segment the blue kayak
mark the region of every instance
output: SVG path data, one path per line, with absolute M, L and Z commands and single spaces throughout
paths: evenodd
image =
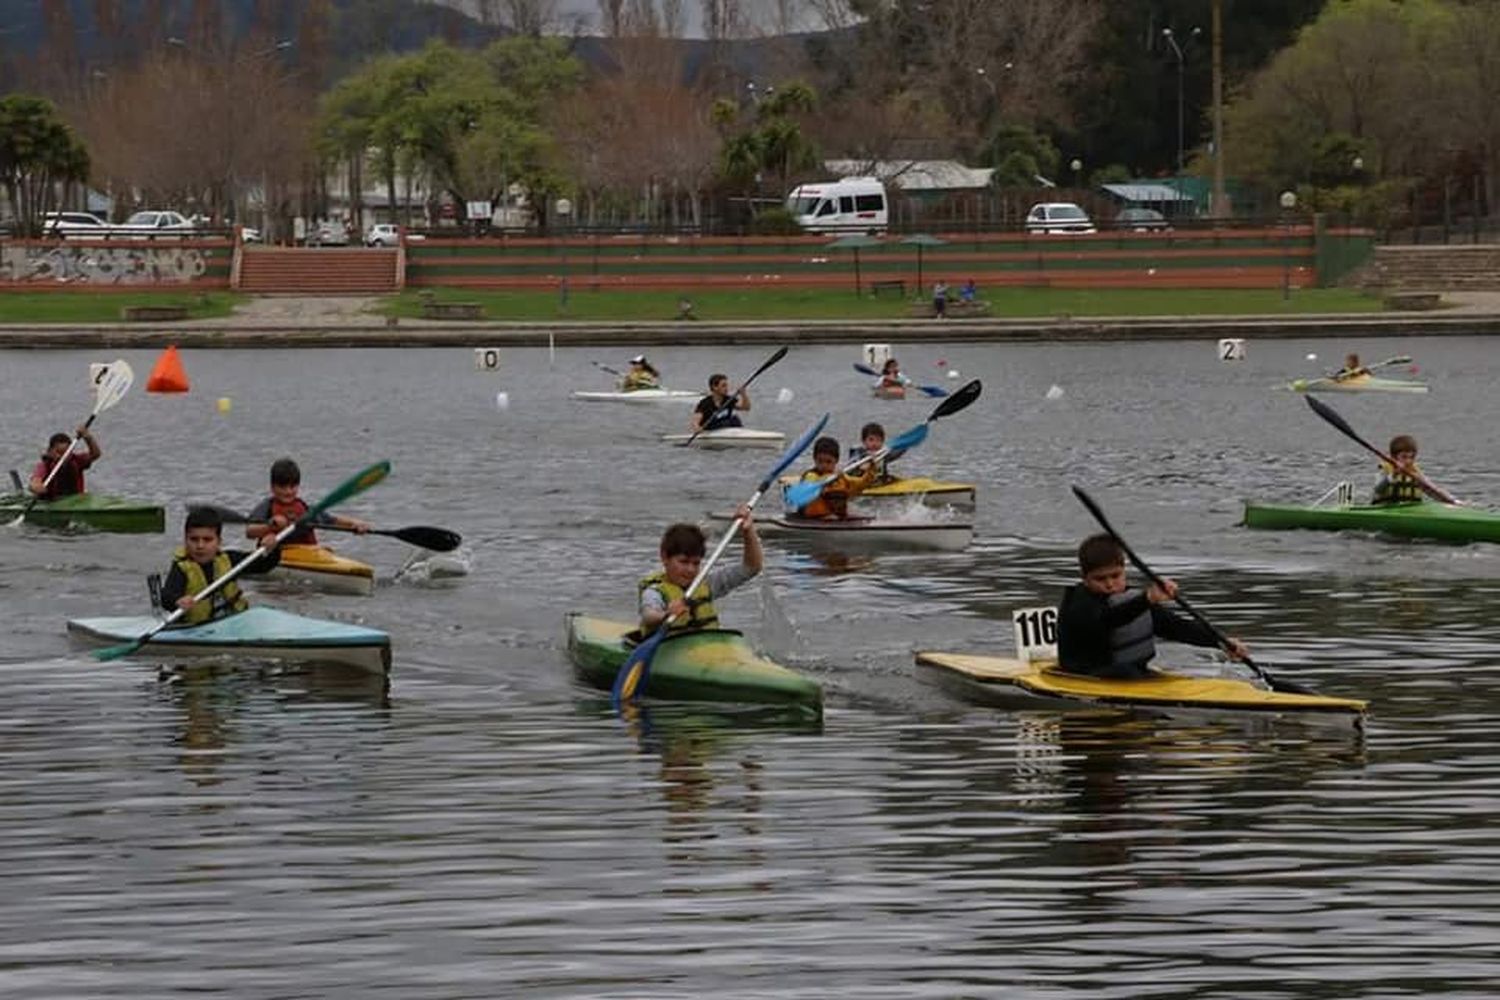
M 389 634 L 360 626 L 297 615 L 271 607 L 255 606 L 243 612 L 197 626 L 169 628 L 157 633 L 138 655 L 204 657 L 233 655 L 242 657 L 340 664 L 379 674 L 388 674 L 391 661 Z M 149 615 L 71 619 L 67 623 L 68 632 L 76 639 L 97 646 L 113 645 L 134 640 L 159 625 L 159 620 Z

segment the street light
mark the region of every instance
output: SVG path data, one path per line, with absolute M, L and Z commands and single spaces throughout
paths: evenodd
M 1282 292 L 1284 301 L 1288 301 L 1290 292 L 1290 273 L 1291 267 L 1290 260 L 1289 233 L 1291 220 L 1297 201 L 1297 195 L 1292 190 L 1282 191 L 1279 200 L 1283 218 L 1283 273 Z
M 1081 171 L 1084 166 L 1080 158 L 1073 158 L 1070 163 L 1070 167 L 1074 175 L 1074 187 L 1081 190 L 1082 186 L 1081 181 Z
M 1178 135 L 1177 148 L 1177 166 L 1179 175 L 1183 174 L 1185 162 L 1184 150 L 1185 146 L 1184 105 L 1185 54 L 1178 42 L 1172 28 L 1166 27 L 1161 31 L 1175 53 L 1178 67 L 1177 107 L 1177 131 Z M 1201 29 L 1194 26 L 1188 39 L 1189 42 L 1201 34 Z
M 559 220 L 559 227 L 561 234 L 562 271 L 559 291 L 560 297 L 560 312 L 567 313 L 569 290 L 567 254 L 568 247 L 567 238 L 567 222 L 572 213 L 573 207 L 572 202 L 566 197 L 555 200 L 555 213 Z

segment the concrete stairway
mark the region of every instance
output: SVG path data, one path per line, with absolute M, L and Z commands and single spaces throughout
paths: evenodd
M 1481 245 L 1456 246 L 1378 246 L 1375 251 L 1375 283 L 1389 289 L 1456 290 L 1483 290 L 1500 289 L 1500 245 Z
M 248 293 L 342 295 L 392 293 L 399 288 L 400 254 L 398 250 L 377 248 L 312 248 L 244 247 L 235 270 L 234 288 Z

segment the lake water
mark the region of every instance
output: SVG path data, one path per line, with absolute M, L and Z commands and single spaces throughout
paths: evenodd
M 144 395 L 152 353 L 129 352 L 138 387 L 95 424 L 105 451 L 91 488 L 169 504 L 166 537 L 0 531 L 0 991 L 7 997 L 908 997 L 1165 998 L 1490 997 L 1500 981 L 1500 549 L 1236 528 L 1243 497 L 1310 501 L 1343 478 L 1368 488 L 1374 462 L 1277 384 L 1360 350 L 1366 361 L 1412 353 L 1432 394 L 1328 397 L 1372 442 L 1414 432 L 1427 472 L 1458 495 L 1481 501 L 1500 495 L 1493 437 L 1497 352 L 1481 339 L 1251 342 L 1246 362 L 1220 364 L 1211 343 L 896 347 L 910 375 L 952 387 L 948 367 L 985 381 L 982 400 L 934 429 L 897 469 L 979 483 L 975 544 L 963 553 L 822 557 L 768 541 L 768 572 L 719 607 L 767 653 L 823 683 L 828 707 L 821 724 L 751 709 L 656 704 L 627 724 L 570 675 L 561 622 L 569 609 L 627 617 L 662 527 L 747 498 L 776 453 L 674 450 L 656 439 L 687 424 L 689 409 L 575 404 L 569 390 L 610 386 L 591 360 L 621 368 L 629 349 L 505 350 L 500 373 L 476 373 L 469 350 L 187 352 L 188 396 Z M 330 537 L 383 574 L 373 598 L 262 593 L 260 601 L 389 630 L 396 650 L 389 693 L 339 673 L 295 674 L 253 665 L 174 681 L 147 658 L 100 665 L 68 644 L 68 617 L 146 611 L 145 573 L 164 570 L 189 500 L 247 508 L 264 489 L 269 462 L 287 452 L 300 461 L 311 498 L 375 459 L 391 459 L 392 477 L 340 510 L 390 526 L 436 523 L 462 532 L 471 574 L 449 587 L 392 578 L 408 551 L 392 539 Z M 1067 487 L 1085 485 L 1134 547 L 1279 675 L 1373 703 L 1366 730 L 1097 712 L 1004 712 L 957 702 L 915 672 L 914 649 L 1009 652 L 1011 609 L 1050 604 L 1074 574 L 1072 548 L 1096 527 Z M 874 402 L 851 347 L 798 348 L 757 382 L 749 425 L 797 433 L 825 409 L 845 445 L 870 418 L 899 433 L 926 417 L 930 401 Z M 89 411 L 86 364 L 117 352 L 0 352 L 0 431 L 10 463 L 26 473 L 50 432 L 71 429 Z M 670 385 L 697 389 L 713 370 L 741 378 L 770 348 L 647 350 Z M 1171 649 L 1177 663 L 1216 672 L 1206 651 Z

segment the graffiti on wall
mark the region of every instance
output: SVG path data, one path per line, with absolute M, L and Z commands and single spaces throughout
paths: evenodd
M 181 247 L 143 247 L 115 248 L 10 244 L 0 244 L 0 282 L 33 283 L 75 283 L 96 285 L 185 283 L 203 276 L 207 269 L 207 260 L 213 251 Z

